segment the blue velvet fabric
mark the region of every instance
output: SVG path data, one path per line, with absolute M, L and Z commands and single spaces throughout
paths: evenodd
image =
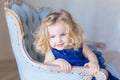
M 66 60 L 73 66 L 84 66 L 85 63 L 89 62 L 89 60 L 83 56 L 82 52 L 82 48 L 77 48 L 79 49 L 75 50 L 73 48 L 61 50 L 58 50 L 53 48 L 51 49 L 53 54 L 55 57 L 55 59 L 61 58 Z M 97 51 L 98 50 L 93 50 L 93 51 L 97 57 L 99 62 L 100 67 L 105 69 L 104 61 L 105 63 L 105 61 L 103 57 L 102 56 L 101 52 Z M 115 77 L 108 71 L 109 76 L 108 80 L 119 80 Z M 93 80 L 96 80 L 94 77 Z
M 62 50 L 52 49 L 52 51 L 56 59 L 58 58 L 62 58 L 68 61 L 71 65 L 76 66 L 84 66 L 85 63 L 89 62 L 87 58 L 84 58 L 83 54 L 81 54 L 82 52 L 82 48 L 79 48 L 79 49 L 75 51 L 71 48 L 72 49 L 66 49 Z
M 58 50 L 53 48 L 52 51 L 56 59 L 58 58 L 62 58 L 66 60 L 73 66 L 84 66 L 85 63 L 89 62 L 89 60 L 83 56 L 82 52 L 82 48 L 78 48 L 76 51 L 73 49 L 72 48 L 70 49 Z M 98 51 L 94 51 L 96 50 L 92 51 L 95 53 L 99 61 L 99 64 L 101 68 L 105 68 L 104 61 L 105 63 L 105 61 L 100 52 Z

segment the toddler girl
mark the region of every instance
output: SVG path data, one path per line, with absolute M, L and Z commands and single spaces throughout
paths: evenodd
M 47 16 L 41 21 L 41 25 L 39 29 L 35 39 L 35 43 L 36 49 L 37 49 L 41 52 L 45 54 L 45 58 L 44 63 L 48 64 L 52 64 L 59 65 L 61 68 L 61 70 L 67 73 L 71 71 L 73 65 L 74 66 L 81 66 L 88 67 L 90 70 L 91 75 L 93 75 L 97 73 L 100 69 L 96 55 L 89 49 L 84 40 L 83 31 L 81 27 L 77 25 L 70 14 L 70 13 L 65 10 L 60 10 L 62 11 L 52 13 Z

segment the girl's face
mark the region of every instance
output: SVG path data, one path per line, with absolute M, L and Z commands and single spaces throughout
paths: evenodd
M 66 29 L 64 25 L 60 23 L 55 23 L 57 24 L 54 24 L 48 27 L 48 33 L 50 38 L 49 39 L 49 43 L 50 47 L 60 50 L 67 49 L 69 46 L 70 40 L 68 34 L 66 33 Z

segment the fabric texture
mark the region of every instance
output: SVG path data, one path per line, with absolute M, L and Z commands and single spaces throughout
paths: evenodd
M 37 10 L 39 17 L 40 21 L 41 20 L 46 17 L 46 16 L 52 12 L 52 9 L 51 9 L 47 7 L 42 7 L 38 9 Z
M 75 51 L 71 48 L 72 49 L 68 49 L 62 50 L 52 49 L 52 51 L 56 59 L 61 58 L 62 58 L 68 61 L 71 65 L 76 66 L 84 66 L 85 63 L 89 62 L 88 59 L 84 58 L 85 57 L 81 54 L 82 52 L 82 48 L 79 48 L 79 49 Z

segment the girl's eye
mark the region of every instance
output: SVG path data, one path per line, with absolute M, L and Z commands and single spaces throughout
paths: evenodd
M 62 33 L 64 34 L 61 34 L 61 36 L 65 36 L 67 34 Z
M 55 36 L 50 36 L 50 38 L 55 38 Z

